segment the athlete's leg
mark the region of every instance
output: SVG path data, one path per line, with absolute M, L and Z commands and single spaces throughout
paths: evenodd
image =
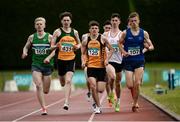
M 71 92 L 71 86 L 72 82 L 73 72 L 72 71 L 68 71 L 65 76 L 65 89 L 64 87 L 65 91 L 65 103 L 67 103 L 68 105 L 69 101 L 69 100 Z
M 115 111 L 118 112 L 120 111 L 120 102 L 121 88 L 121 84 L 122 72 L 118 72 L 117 74 L 116 72 L 116 76 L 115 89 L 117 98 L 115 106 Z
M 42 77 L 42 73 L 41 72 L 33 71 L 32 74 L 34 84 L 35 83 L 37 91 L 36 90 L 37 97 L 41 107 L 44 108 L 45 108 L 45 103 L 43 91 Z
M 114 67 L 110 64 L 109 63 L 107 67 L 106 65 L 106 71 L 108 76 L 110 87 L 111 93 L 113 91 L 114 87 L 114 82 L 116 78 L 116 75 Z
M 100 100 L 99 102 L 98 92 L 96 84 L 96 79 L 94 77 L 90 77 L 89 76 L 88 81 L 90 84 L 90 85 L 92 92 L 92 96 L 94 100 L 94 101 L 98 107 L 99 105 L 100 107 Z
M 133 78 L 133 72 L 131 71 L 127 71 L 126 69 L 125 74 L 126 80 L 126 84 L 129 89 L 131 92 L 132 97 L 134 100 L 134 91 Z
M 121 84 L 122 72 L 118 72 L 117 74 L 116 72 L 116 80 L 115 84 L 116 88 L 115 86 L 116 92 L 117 99 L 120 99 L 121 91 Z
M 106 87 L 106 82 L 102 81 L 98 81 L 97 85 L 97 89 L 99 93 L 102 93 Z
M 143 67 L 142 67 L 135 69 L 134 77 L 135 75 L 134 82 L 134 89 L 135 91 L 134 94 L 135 92 L 134 97 L 134 106 L 137 106 L 138 104 L 138 99 L 140 92 L 140 87 L 143 75 L 144 72 Z
M 51 79 L 51 75 L 46 75 L 48 76 L 43 76 L 43 92 L 46 94 L 48 94 L 50 89 Z
M 107 67 L 106 65 L 106 70 L 108 77 L 108 82 L 110 89 L 110 91 L 108 95 L 110 99 L 111 104 L 114 104 L 114 91 L 113 93 L 114 88 L 114 84 L 116 77 L 116 75 L 114 67 L 110 64 L 109 63 Z
M 90 83 L 88 81 L 87 71 L 87 67 L 85 67 L 84 70 L 85 77 L 86 79 L 86 83 L 88 91 L 86 95 L 87 95 L 87 100 L 90 101 L 91 94 Z

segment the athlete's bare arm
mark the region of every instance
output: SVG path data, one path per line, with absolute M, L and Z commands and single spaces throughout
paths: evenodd
M 109 52 L 107 58 L 105 60 L 105 66 L 109 65 L 108 64 L 108 62 L 112 55 L 114 51 L 113 47 L 111 45 L 106 37 L 102 35 L 101 38 L 102 42 L 104 42 L 104 43 L 109 50 Z
M 121 35 L 119 42 L 119 47 L 120 51 L 123 55 L 123 56 L 127 57 L 129 55 L 128 52 L 125 51 L 123 47 L 124 40 L 126 36 L 126 30 L 124 30 Z
M 33 37 L 33 35 L 30 35 L 28 38 L 26 43 L 23 49 L 23 52 L 21 58 L 23 59 L 27 57 L 28 55 L 28 51 L 32 43 Z
M 44 63 L 49 63 L 52 58 L 53 58 L 55 54 L 55 50 L 54 50 L 50 53 L 51 54 L 44 59 Z M 53 40 L 53 36 L 51 35 L 50 34 L 48 38 L 50 45 L 51 43 L 51 47 L 55 46 L 54 45 Z
M 154 47 L 150 39 L 149 35 L 147 31 L 144 31 L 144 38 L 146 39 L 143 41 L 149 45 L 148 50 L 150 51 L 154 50 Z
M 81 53 L 82 67 L 83 68 L 85 68 L 86 64 L 87 56 L 86 51 L 87 53 L 86 49 L 87 51 L 86 47 L 88 38 L 88 34 L 82 36 L 82 40 Z
M 74 51 L 75 50 L 79 49 L 81 46 L 81 44 L 78 32 L 77 30 L 74 30 L 74 33 L 78 44 L 76 45 L 74 45 L 73 49 L 74 47 Z
M 59 28 L 57 29 L 53 32 L 51 46 L 50 50 L 52 50 L 52 51 L 58 48 L 59 48 L 59 43 L 56 43 L 57 39 L 59 36 L 60 34 L 61 36 L 61 30 Z

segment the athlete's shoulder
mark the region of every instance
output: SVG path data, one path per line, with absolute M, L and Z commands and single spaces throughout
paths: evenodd
M 76 29 L 72 28 L 72 29 L 74 32 L 74 34 L 78 34 L 78 31 Z

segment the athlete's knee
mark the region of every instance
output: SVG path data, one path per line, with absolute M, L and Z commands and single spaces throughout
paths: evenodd
M 36 84 L 36 88 L 38 91 L 43 89 L 42 86 L 42 84 Z
M 71 80 L 69 79 L 67 79 L 65 84 L 69 84 L 67 85 L 71 84 Z
M 127 88 L 130 89 L 132 89 L 134 86 L 131 84 L 127 84 Z
M 133 84 L 136 86 L 140 86 L 141 85 L 141 81 L 137 81 Z

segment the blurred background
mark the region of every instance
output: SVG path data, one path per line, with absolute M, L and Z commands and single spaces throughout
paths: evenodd
M 29 57 L 22 61 L 21 57 L 22 49 L 26 42 L 29 35 L 35 32 L 34 25 L 34 18 L 41 16 L 46 18 L 46 31 L 52 34 L 54 30 L 60 27 L 59 14 L 65 11 L 71 12 L 73 16 L 73 20 L 72 27 L 79 31 L 80 38 L 84 33 L 88 32 L 88 23 L 92 20 L 97 20 L 101 26 L 101 32 L 103 32 L 103 24 L 108 18 L 109 20 L 112 13 L 119 13 L 121 17 L 121 22 L 120 29 L 123 30 L 127 28 L 127 19 L 130 12 L 137 11 L 140 16 L 140 27 L 149 32 L 152 41 L 155 47 L 154 51 L 146 53 L 146 64 L 144 76 L 144 81 L 142 89 L 142 92 L 159 102 L 180 115 L 180 64 L 180 24 L 179 20 L 180 10 L 180 0 L 111 0 L 107 1 L 101 0 L 4 0 L 0 2 L 0 52 L 0 91 L 26 91 L 32 89 L 31 63 L 31 54 L 30 52 Z M 81 70 L 80 49 L 77 53 L 76 66 L 77 71 L 75 73 L 73 80 L 75 87 L 85 87 L 86 82 L 83 71 Z M 52 75 L 53 79 L 58 79 L 56 68 Z M 156 92 L 165 93 L 162 95 L 155 94 Z M 124 73 L 122 82 L 125 83 Z M 58 80 L 56 80 L 58 85 L 60 85 Z M 4 88 L 8 85 L 7 89 Z
M 127 18 L 130 12 L 137 11 L 140 15 L 141 23 L 141 27 L 148 31 L 153 42 L 155 46 L 155 51 L 146 53 L 146 62 L 179 62 L 180 60 L 179 51 L 180 53 L 180 35 L 179 37 L 180 29 L 180 24 L 178 20 L 180 12 L 178 8 L 180 5 L 180 0 L 113 0 L 109 1 L 95 0 L 46 0 L 48 1 L 40 0 L 2 0 L 0 6 L 0 46 L 1 44 L 0 53 L 0 70 L 9 69 L 29 69 L 31 64 L 31 59 L 30 55 L 26 60 L 21 60 L 21 55 L 23 46 L 24 46 L 29 35 L 35 32 L 34 25 L 34 19 L 37 17 L 42 16 L 46 18 L 47 22 L 47 26 L 45 30 L 52 34 L 54 30 L 60 26 L 60 22 L 58 17 L 61 12 L 68 11 L 73 14 L 73 21 L 72 26 L 79 31 L 80 36 L 88 31 L 88 22 L 91 20 L 97 20 L 101 25 L 101 32 L 103 31 L 102 26 L 105 21 L 110 18 L 111 14 L 115 12 L 120 13 L 122 22 L 119 29 L 123 30 L 126 29 L 127 22 Z M 80 52 L 78 52 L 76 67 L 80 69 Z

